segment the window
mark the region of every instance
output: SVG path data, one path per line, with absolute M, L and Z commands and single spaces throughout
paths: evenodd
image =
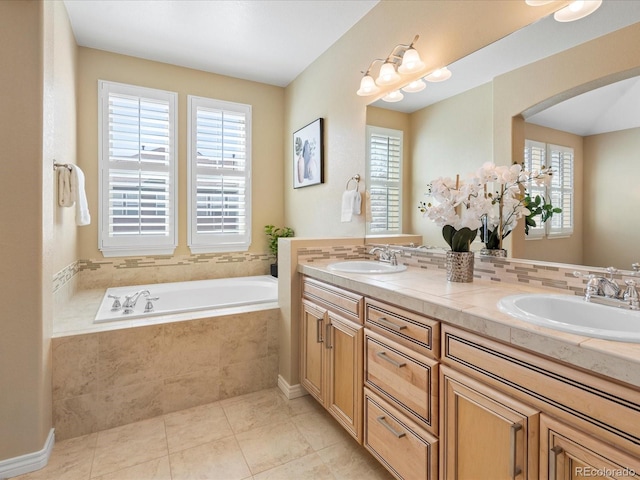
M 99 199 L 99 247 L 105 256 L 119 256 L 173 253 L 177 243 L 176 228 L 176 119 L 177 93 L 103 81 L 99 81 Z
M 251 106 L 199 97 L 189 96 L 189 110 L 188 193 L 189 197 L 188 214 L 189 222 L 188 243 L 192 252 L 244 251 L 249 249 L 251 239 Z
M 554 207 L 562 208 L 562 213 L 556 214 L 545 224 L 541 224 L 540 218 L 535 218 L 537 227 L 529 229 L 529 238 L 554 237 L 565 237 L 573 234 L 573 204 L 574 190 L 573 186 L 574 166 L 574 152 L 572 148 L 538 142 L 530 140 L 525 140 L 525 170 L 538 170 L 544 166 L 550 167 L 553 173 L 549 187 L 531 185 L 528 190 L 532 198 L 539 194 L 550 201 Z
M 370 194 L 370 220 L 367 224 L 367 234 L 394 234 L 401 233 L 402 228 L 401 219 L 401 189 L 403 145 L 403 132 L 395 130 L 372 126 L 367 126 L 367 146 L 366 150 L 367 160 L 367 183 Z

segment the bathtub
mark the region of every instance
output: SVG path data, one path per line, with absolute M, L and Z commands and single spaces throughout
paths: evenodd
M 107 288 L 93 323 L 120 321 L 146 317 L 168 315 L 200 311 L 225 311 L 238 307 L 263 306 L 268 309 L 277 307 L 278 296 L 277 279 L 270 276 L 241 277 L 181 282 Z M 148 301 L 144 295 L 140 296 L 132 313 L 124 314 L 122 308 L 117 311 L 112 311 L 113 299 L 108 295 L 120 297 L 120 302 L 124 303 L 126 296 L 142 290 L 148 290 L 151 298 L 158 297 L 153 303 L 153 311 L 145 313 L 145 307 Z

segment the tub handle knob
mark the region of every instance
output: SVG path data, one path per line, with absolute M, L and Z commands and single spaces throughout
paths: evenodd
M 114 299 L 114 301 L 111 308 L 111 311 L 119 311 L 122 307 L 120 300 L 120 296 L 117 296 L 109 294 L 108 297 Z
M 149 313 L 154 311 L 153 301 L 159 300 L 159 297 L 147 297 L 146 301 L 147 299 L 146 305 L 144 311 L 144 313 Z

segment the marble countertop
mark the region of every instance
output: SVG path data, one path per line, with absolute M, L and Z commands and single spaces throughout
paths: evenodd
M 401 306 L 405 308 L 513 345 L 620 381 L 640 388 L 640 344 L 605 340 L 582 336 L 533 325 L 498 311 L 497 300 L 509 295 L 527 293 L 562 293 L 555 289 L 477 279 L 470 283 L 454 283 L 446 281 L 445 271 L 422 269 L 410 266 L 405 272 L 381 274 L 354 274 L 331 271 L 326 268 L 334 259 L 300 263 L 297 268 L 300 273 L 376 299 Z

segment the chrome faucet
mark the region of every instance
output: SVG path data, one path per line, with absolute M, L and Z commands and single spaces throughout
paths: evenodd
M 399 250 L 392 250 L 388 244 L 383 247 L 375 247 L 370 250 L 368 254 L 374 255 L 377 253 L 379 253 L 378 261 L 386 263 L 390 263 L 390 265 L 394 266 L 398 265 L 397 258 L 397 254 L 402 252 Z
M 613 275 L 619 271 L 613 267 L 608 267 L 605 271 L 609 274 L 609 278 L 592 274 L 583 274 L 577 271 L 573 273 L 575 277 L 588 279 L 585 289 L 585 293 L 584 297 L 585 301 L 634 310 L 640 310 L 640 300 L 636 285 L 636 281 L 631 279 L 625 281 L 626 288 L 623 291 L 619 284 L 613 280 Z M 634 272 L 633 277 L 640 269 L 634 264 L 633 268 Z
M 129 295 L 125 296 L 125 300 L 122 306 L 124 314 L 128 314 L 133 313 L 137 302 L 140 296 L 144 296 L 149 297 L 151 293 L 147 290 L 141 290 Z

